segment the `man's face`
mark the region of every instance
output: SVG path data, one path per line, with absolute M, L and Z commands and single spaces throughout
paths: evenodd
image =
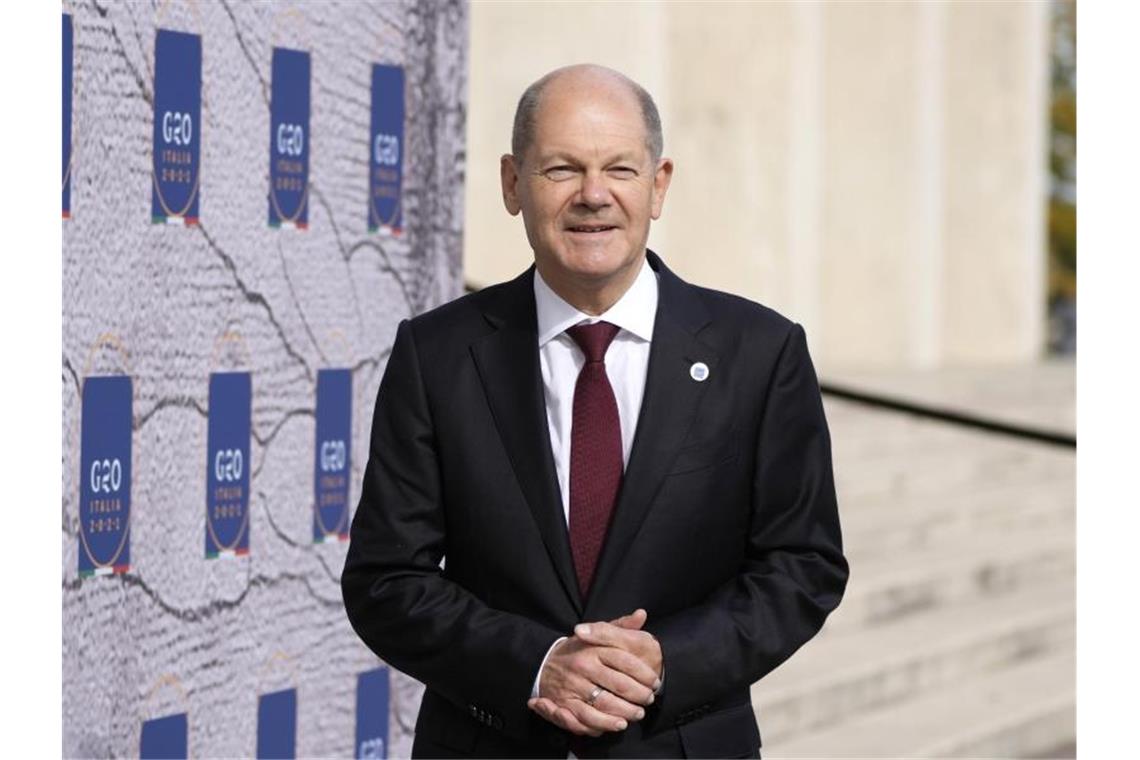
M 512 215 L 521 212 L 539 272 L 552 287 L 562 284 L 572 288 L 599 289 L 613 283 L 631 284 L 643 258 L 651 219 L 659 218 L 673 169 L 667 158 L 654 162 L 647 147 L 645 126 L 637 98 L 624 85 L 604 78 L 567 74 L 549 83 L 541 96 L 532 143 L 519 164 L 509 155 L 503 156 L 501 169 L 505 204 Z

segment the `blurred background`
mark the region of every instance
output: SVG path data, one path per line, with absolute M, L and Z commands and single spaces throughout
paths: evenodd
M 1075 581 L 1076 5 L 1057 2 L 610 3 L 471 3 L 464 270 L 469 288 L 513 277 L 532 261 L 520 220 L 504 213 L 499 187 L 498 157 L 509 150 L 509 129 L 517 97 L 528 84 L 556 66 L 587 61 L 615 67 L 644 85 L 658 102 L 675 174 L 662 219 L 652 228 L 650 244 L 683 278 L 759 300 L 804 325 L 825 392 L 851 577 L 846 599 L 817 638 L 753 689 L 766 757 L 945 756 L 1070 757 L 1075 755 Z M 966 423 L 972 419 L 1012 428 L 1002 433 Z M 1052 443 L 1026 436 L 1040 430 L 1060 434 Z

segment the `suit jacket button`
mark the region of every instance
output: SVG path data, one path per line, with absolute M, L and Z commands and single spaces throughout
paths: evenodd
M 478 718 L 478 709 L 475 705 L 471 704 L 468 709 L 469 715 L 473 718 Z

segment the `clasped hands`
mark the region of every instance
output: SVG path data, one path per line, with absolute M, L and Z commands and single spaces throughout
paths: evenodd
M 578 624 L 573 635 L 554 647 L 540 673 L 539 697 L 528 700 L 528 707 L 552 723 L 574 734 L 598 737 L 604 732 L 625 730 L 629 724 L 645 717 L 645 707 L 654 702 L 654 692 L 661 686 L 662 652 L 657 639 L 643 629 L 648 613 L 642 608 L 613 621 Z

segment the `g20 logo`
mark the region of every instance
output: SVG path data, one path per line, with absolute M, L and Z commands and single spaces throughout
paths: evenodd
M 398 136 L 379 133 L 374 136 L 373 146 L 374 160 L 376 164 L 384 166 L 391 166 L 396 164 L 399 160 L 399 140 Z
M 97 460 L 93 462 L 90 471 L 90 486 L 93 493 L 116 493 L 120 490 L 122 483 L 122 465 L 119 458 Z
M 373 738 L 365 740 L 360 743 L 358 757 L 364 760 L 382 760 L 385 756 L 385 743 L 382 737 Z
M 243 469 L 243 458 L 241 449 L 219 449 L 215 455 L 214 460 L 214 471 L 215 479 L 219 482 L 233 482 L 241 480 Z
M 283 123 L 277 127 L 276 140 L 277 153 L 294 157 L 302 155 L 304 148 L 304 131 L 302 125 Z
M 165 111 L 162 120 L 162 132 L 164 143 L 182 146 L 190 146 L 193 133 L 193 119 L 189 113 Z
M 323 472 L 338 472 L 344 470 L 346 463 L 346 446 L 344 440 L 331 440 L 322 442 L 320 448 L 320 467 Z

